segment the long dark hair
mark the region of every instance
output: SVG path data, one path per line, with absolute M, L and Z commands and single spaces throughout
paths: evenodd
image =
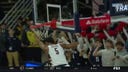
M 49 38 L 46 38 L 42 41 L 45 43 L 46 42 L 54 44 L 55 42 L 53 38 L 51 37 L 47 37 Z

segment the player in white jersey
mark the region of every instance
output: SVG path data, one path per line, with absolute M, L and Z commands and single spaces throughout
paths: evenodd
M 63 49 L 60 45 L 61 44 L 54 44 L 52 45 L 48 45 L 49 52 L 48 50 L 48 52 L 52 61 L 51 60 L 52 66 L 64 65 L 68 65 L 68 63 L 64 54 L 64 50 Z
M 76 42 L 75 42 L 68 44 L 56 44 L 53 38 L 51 37 L 46 38 L 42 41 L 44 42 L 40 41 L 41 38 L 40 35 L 36 35 L 36 37 L 37 41 L 39 44 L 42 50 L 47 51 L 48 54 L 50 55 L 51 61 L 52 66 L 55 67 L 63 65 L 68 66 L 68 61 L 66 59 L 63 48 L 69 49 L 72 48 L 76 48 L 78 43 Z M 36 32 L 37 31 L 33 30 L 35 33 L 36 34 Z

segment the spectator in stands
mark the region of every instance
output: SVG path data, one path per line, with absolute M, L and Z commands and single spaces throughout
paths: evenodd
M 98 46 L 99 44 L 100 46 L 100 48 L 98 50 L 104 49 L 102 42 L 100 40 L 96 40 L 94 44 L 93 46 L 92 44 L 92 47 L 89 52 L 88 57 L 89 57 L 89 61 L 92 67 L 101 66 L 102 62 L 101 64 L 101 56 L 97 57 L 93 56 L 93 53 Z
M 81 64 L 80 59 L 81 59 L 79 55 L 79 53 L 76 49 L 72 51 L 72 61 L 70 63 L 71 67 L 80 67 Z
M 21 41 L 22 36 L 23 32 L 22 34 L 23 30 L 22 20 L 19 20 L 18 19 L 16 28 L 17 32 L 17 36 Z
M 29 25 L 30 21 L 28 18 L 22 20 L 23 29 L 28 30 L 29 29 Z
M 8 32 L 7 27 L 5 23 L 3 23 L 4 24 L 1 24 L 2 33 L 6 39 L 7 35 L 8 37 Z
M 125 47 L 128 53 L 128 40 L 126 40 L 125 43 Z
M 19 39 L 15 36 L 15 31 L 13 29 L 9 29 L 8 34 L 9 32 L 9 36 L 7 37 L 6 44 L 6 51 L 8 63 L 9 69 L 14 69 L 13 61 L 14 61 L 15 67 L 19 67 L 19 52 L 18 52 L 21 47 L 21 43 Z
M 70 66 L 77 67 L 81 67 L 85 66 L 85 60 L 83 56 L 84 56 L 85 48 L 83 38 L 80 34 L 76 34 L 76 37 L 79 44 L 77 45 L 76 49 L 72 50 L 72 60 L 70 64 L 72 65 Z
M 116 54 L 114 59 L 115 63 L 114 65 L 117 66 L 122 66 L 120 67 L 124 66 L 128 66 L 128 59 L 127 61 L 128 57 L 125 56 L 128 55 L 128 54 L 125 48 L 123 43 L 121 42 L 117 42 L 116 45 L 116 51 L 117 49 Z
M 27 19 L 23 19 L 22 21 L 23 29 L 21 36 L 22 35 L 21 37 L 22 47 L 26 48 L 29 44 L 28 37 L 27 39 L 27 34 L 26 34 L 29 29 L 29 25 L 27 23 L 28 20 Z
M 25 51 L 25 56 L 27 61 L 32 61 L 41 62 L 41 49 L 40 49 L 38 44 L 35 38 L 35 35 L 33 31 L 32 32 L 30 28 L 27 28 L 29 29 L 25 31 L 27 32 L 24 33 L 26 33 L 26 37 L 29 43 L 29 44 L 24 51 Z M 33 25 L 33 21 L 32 20 L 28 20 L 30 21 L 27 21 L 27 23 L 29 26 Z
M 106 44 L 105 47 L 105 49 L 99 50 L 99 48 L 103 45 L 99 44 L 98 43 L 97 47 L 93 53 L 94 56 L 101 56 L 102 58 L 102 66 L 105 67 L 109 67 L 114 66 L 114 60 L 113 60 L 115 53 L 114 55 L 115 50 L 113 49 L 113 45 L 112 41 L 108 40 L 107 40 L 105 44 Z
M 82 49 L 81 48 L 80 56 L 82 56 L 83 62 L 87 67 L 89 64 L 88 58 L 89 46 L 85 41 Z
M 0 31 L 1 36 L 0 34 L 1 38 L 1 40 L 0 40 L 2 44 L 1 45 L 3 46 L 0 46 L 1 48 L 2 54 L 1 58 L 2 57 L 1 61 L 2 60 L 1 64 L 2 63 L 1 65 L 6 66 L 7 65 L 6 61 L 7 63 L 6 52 L 6 47 L 4 50 L 5 44 L 3 41 L 6 40 L 7 35 L 8 37 L 8 32 L 6 28 L 6 24 L 4 23 L 3 22 L 0 26 L 1 32 Z
M 2 34 L 2 30 L 0 26 L 0 65 L 3 66 L 5 65 L 5 59 L 6 61 L 5 56 L 5 50 L 6 52 L 5 46 L 5 42 L 6 40 L 3 33 Z
M 72 55 L 72 50 L 71 49 L 69 50 L 68 48 L 67 50 L 63 50 L 65 51 L 65 55 L 67 60 L 69 64 L 71 63 Z
M 78 37 L 78 41 L 79 43 L 77 47 L 77 51 L 79 52 L 79 58 L 81 65 L 81 66 L 85 66 L 86 65 L 87 67 L 88 63 L 88 53 L 89 45 L 85 42 L 83 37 L 79 38 Z
M 25 53 L 27 48 L 29 44 L 29 40 L 28 40 L 26 32 L 28 31 L 29 27 L 27 24 L 27 19 L 20 17 L 17 22 L 18 23 L 17 27 L 17 31 L 18 29 L 20 33 L 18 36 L 19 39 L 21 39 L 21 45 L 20 56 L 22 57 L 20 57 L 22 61 L 23 62 L 27 60 L 26 55 Z

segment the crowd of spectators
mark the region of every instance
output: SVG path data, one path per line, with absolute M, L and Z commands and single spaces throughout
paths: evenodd
M 41 53 L 40 53 L 41 51 L 39 47 L 34 38 L 33 33 L 29 28 L 29 25 L 31 25 L 33 21 L 28 19 L 19 18 L 17 21 L 17 25 L 16 28 L 13 29 L 8 27 L 8 25 L 6 25 L 6 23 L 1 24 L 0 27 L 0 66 L 7 66 L 11 69 L 15 68 L 13 67 L 18 67 L 24 63 L 24 61 L 34 61 L 41 62 Z M 34 54 L 35 53 L 37 54 Z M 38 58 L 35 58 L 36 57 Z
M 99 67 L 106 66 L 104 67 L 123 66 L 128 66 L 128 62 L 127 43 L 126 36 L 121 36 L 123 37 L 123 41 L 117 38 L 117 36 L 114 36 L 114 39 L 116 39 L 116 41 L 114 44 L 113 40 L 109 39 L 110 38 L 101 39 L 102 37 L 100 36 L 94 37 L 91 35 L 87 37 L 89 38 L 83 37 L 79 34 L 72 33 L 63 31 L 47 29 L 43 28 L 45 29 L 38 29 L 42 32 L 43 36 L 43 37 L 52 36 L 57 43 L 70 43 L 74 41 L 76 41 L 80 44 L 74 49 L 66 49 L 65 51 L 65 55 L 71 67 L 83 67 L 85 66 L 90 67 L 94 66 L 95 67 Z M 33 32 L 30 28 L 31 25 L 33 25 L 33 21 L 29 19 L 27 19 L 19 18 L 17 21 L 17 25 L 15 29 L 12 29 L 8 27 L 5 23 L 0 25 L 0 65 L 3 66 L 7 66 L 11 69 L 15 68 L 13 67 L 18 67 L 23 64 L 24 64 L 25 61 L 33 61 L 43 63 L 49 61 L 49 57 L 47 53 L 46 53 L 40 49 L 38 44 L 36 41 L 35 36 Z M 102 32 L 97 30 L 97 25 L 95 28 L 94 26 L 87 29 L 88 32 L 93 33 L 96 35 Z M 117 27 L 114 25 L 110 28 L 113 29 Z M 47 66 L 47 62 L 46 65 L 44 66 Z M 124 33 L 120 34 L 123 35 L 123 34 Z

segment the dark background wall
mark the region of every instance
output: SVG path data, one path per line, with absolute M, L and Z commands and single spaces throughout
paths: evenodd
M 5 15 L 2 8 L 0 6 L 0 19 L 1 21 L 4 16 Z

